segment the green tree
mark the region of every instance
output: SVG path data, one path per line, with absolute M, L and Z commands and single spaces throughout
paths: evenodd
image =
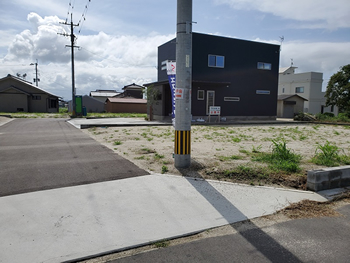
M 350 112 L 350 63 L 340 68 L 338 72 L 332 75 L 328 83 L 326 93 L 325 95 L 326 99 L 326 106 L 338 106 L 340 112 Z
M 142 91 L 146 93 L 147 103 L 148 108 L 149 120 L 153 120 L 153 106 L 156 102 L 157 101 L 160 94 L 160 91 L 152 85 L 150 85 L 144 91 Z

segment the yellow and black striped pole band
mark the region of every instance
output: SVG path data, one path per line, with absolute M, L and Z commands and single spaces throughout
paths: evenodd
M 176 130 L 175 133 L 175 154 L 181 155 L 185 155 L 190 154 L 191 150 L 191 131 L 180 131 Z

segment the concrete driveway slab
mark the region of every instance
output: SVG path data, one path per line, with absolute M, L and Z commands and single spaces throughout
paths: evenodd
M 78 186 L 8 196 L 0 198 L 0 252 L 0 262 L 61 262 L 124 249 L 164 239 L 176 237 L 231 223 L 272 213 L 286 206 L 290 203 L 306 199 L 325 201 L 324 197 L 312 192 L 297 191 L 264 187 L 258 187 L 213 181 L 207 181 L 177 176 L 155 174 L 145 176 Z

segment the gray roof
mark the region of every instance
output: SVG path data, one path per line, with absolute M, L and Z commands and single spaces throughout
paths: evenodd
M 112 97 L 120 94 L 120 92 L 112 91 L 92 91 L 91 93 L 90 91 L 90 96 L 93 97 Z
M 147 104 L 147 100 L 145 99 L 129 98 L 108 98 L 107 101 L 110 101 L 112 103 L 123 103 L 140 104 Z
M 0 81 L 7 79 L 7 78 L 11 78 L 19 82 L 21 82 L 27 85 L 32 87 L 33 88 L 40 90 L 40 91 L 48 94 L 55 97 L 60 98 L 61 98 L 61 97 L 47 91 L 38 87 L 38 86 L 32 84 L 32 83 L 17 77 L 10 74 L 9 74 L 5 77 L 0 79 Z M 14 88 L 17 88 L 13 86 L 11 86 Z
M 285 94 L 283 95 L 278 95 L 278 100 L 285 100 L 287 99 L 295 96 L 300 98 L 306 101 L 308 101 L 307 99 L 303 98 L 303 97 L 296 94 Z
M 295 67 L 291 66 L 289 67 L 287 67 L 279 68 L 279 73 L 284 73 L 288 70 L 291 69 L 293 70 L 299 67 Z
M 132 89 L 139 90 L 145 88 L 142 86 L 138 85 L 134 83 L 123 87 L 123 90 L 128 89 Z

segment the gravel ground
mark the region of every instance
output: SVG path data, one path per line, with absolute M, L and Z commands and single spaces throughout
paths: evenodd
M 323 145 L 328 141 L 341 149 L 340 154 L 350 154 L 350 126 L 309 124 L 291 124 L 289 125 L 253 125 L 231 126 L 193 126 L 191 132 L 191 154 L 192 164 L 190 169 L 177 170 L 174 166 L 173 152 L 174 144 L 174 128 L 169 126 L 91 128 L 84 131 L 96 140 L 137 165 L 141 168 L 156 173 L 165 172 L 171 174 L 215 179 L 216 174 L 240 165 L 252 167 L 267 165 L 261 163 L 251 162 L 251 151 L 272 152 L 272 140 L 279 140 L 284 139 L 287 143 L 287 147 L 294 152 L 302 156 L 301 166 L 302 170 L 301 174 L 305 175 L 308 170 L 324 168 L 310 162 L 316 151 L 318 144 Z M 264 184 L 277 184 L 265 182 Z M 229 181 L 235 181 L 232 177 Z

